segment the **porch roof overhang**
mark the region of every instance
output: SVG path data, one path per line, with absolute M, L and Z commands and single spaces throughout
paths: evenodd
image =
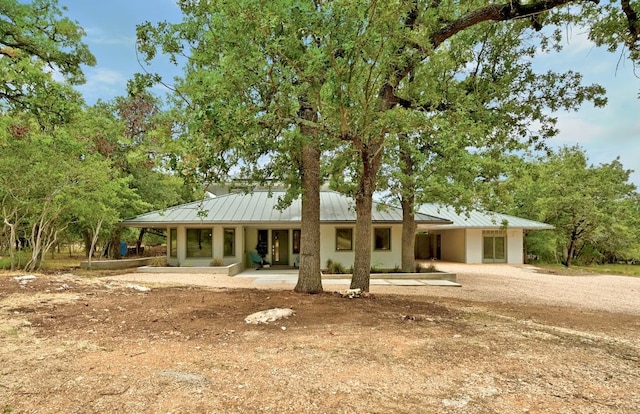
M 454 207 L 438 204 L 423 204 L 418 210 L 419 213 L 432 214 L 450 220 L 452 224 L 445 225 L 435 224 L 424 224 L 418 223 L 418 231 L 442 229 L 469 229 L 471 228 L 491 230 L 513 228 L 511 229 L 535 230 L 550 230 L 555 228 L 554 226 L 546 223 L 526 219 L 514 216 L 487 211 L 472 210 L 457 212 Z

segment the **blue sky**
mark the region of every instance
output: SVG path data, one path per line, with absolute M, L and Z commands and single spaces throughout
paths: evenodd
M 640 91 L 640 80 L 634 73 L 633 65 L 618 54 L 614 54 L 595 48 L 579 30 L 572 30 L 564 52 L 541 57 L 535 64 L 540 70 L 579 71 L 584 75 L 585 83 L 599 83 L 607 88 L 608 105 L 604 108 L 595 108 L 587 103 L 577 112 L 557 114 L 560 134 L 548 142 L 553 147 L 578 144 L 585 148 L 590 160 L 594 164 L 610 162 L 619 156 L 625 168 L 635 170 L 630 179 L 640 188 L 640 101 L 637 96 Z M 97 59 L 97 66 L 84 69 L 88 82 L 77 89 L 85 96 L 87 104 L 94 104 L 98 99 L 107 100 L 126 94 L 126 82 L 133 74 L 142 70 L 136 58 L 135 47 L 135 26 L 146 21 L 155 22 L 166 20 L 177 22 L 182 19 L 175 0 L 111 0 L 107 1 L 89 0 L 59 0 L 59 4 L 68 8 L 66 15 L 80 24 L 88 34 L 84 39 Z M 180 71 L 165 61 L 159 60 L 147 69 L 170 79 Z M 162 95 L 167 91 L 158 89 L 157 94 Z

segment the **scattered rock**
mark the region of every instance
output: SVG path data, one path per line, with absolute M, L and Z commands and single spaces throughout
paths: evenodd
M 151 291 L 151 288 L 143 286 L 131 284 L 127 284 L 126 286 L 127 288 L 141 292 L 147 292 Z
M 206 376 L 203 375 L 186 372 L 175 370 L 163 370 L 158 373 L 161 376 L 172 379 L 178 382 L 194 386 L 202 386 L 206 385 L 209 380 Z
M 37 277 L 33 275 L 25 275 L 23 276 L 18 276 L 14 277 L 14 280 L 18 281 L 21 285 L 25 285 L 28 283 L 37 279 Z
M 345 291 L 341 293 L 342 297 L 355 298 L 361 297 L 362 293 L 361 289 L 357 288 L 358 289 L 348 289 Z
M 446 407 L 463 408 L 467 406 L 471 400 L 471 398 L 467 396 L 461 396 L 463 397 L 452 399 L 444 399 L 442 400 L 442 404 Z
M 245 322 L 249 324 L 254 324 L 267 323 L 275 321 L 283 318 L 287 318 L 295 314 L 294 310 L 289 308 L 275 308 L 271 309 L 257 312 L 250 315 L 245 318 Z

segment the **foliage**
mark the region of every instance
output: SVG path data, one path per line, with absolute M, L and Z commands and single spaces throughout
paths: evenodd
M 12 138 L 3 143 L 0 159 L 0 174 L 5 178 L 0 185 L 0 197 L 2 201 L 2 216 L 4 224 L 11 228 L 12 238 L 21 237 L 28 240 L 32 259 L 24 266 L 27 271 L 40 268 L 48 250 L 58 242 L 62 233 L 73 224 L 92 227 L 96 236 L 104 225 L 111 225 L 120 219 L 118 208 L 124 203 L 138 204 L 140 198 L 128 187 L 128 179 L 112 169 L 111 163 L 99 154 L 89 152 L 86 146 L 73 135 L 77 130 L 72 125 L 43 132 L 30 117 L 4 118 L 5 122 L 12 119 L 13 123 L 5 132 Z M 19 136 L 14 135 L 16 130 L 22 131 Z M 15 244 L 10 242 L 10 249 L 15 249 Z M 142 204 L 138 209 L 146 207 Z
M 524 164 L 513 172 L 506 185 L 513 197 L 512 213 L 551 224 L 557 228 L 552 232 L 527 236 L 527 249 L 548 261 L 552 253 L 549 249 L 539 250 L 543 246 L 555 246 L 553 253 L 565 266 L 570 266 L 574 260 L 599 263 L 632 258 L 638 253 L 637 223 L 638 199 L 635 186 L 629 182 L 630 170 L 625 170 L 618 159 L 598 166 L 590 165 L 583 149 L 577 146 L 563 148 Z
M 371 207 L 385 151 L 392 155 L 402 139 L 414 136 L 437 142 L 429 153 L 442 156 L 442 164 L 457 167 L 462 177 L 458 185 L 499 179 L 501 153 L 532 145 L 554 133 L 553 119 L 541 109 L 572 108 L 587 98 L 602 104 L 600 87 L 581 87 L 578 73 L 533 75 L 520 56 L 531 57 L 535 51 L 520 36 L 549 24 L 590 23 L 601 11 L 589 3 L 566 0 L 497 3 L 480 1 L 462 3 L 340 0 L 329 2 L 278 0 L 271 2 L 251 1 L 231 2 L 215 1 L 179 3 L 185 16 L 181 23 L 143 24 L 138 29 L 139 49 L 150 60 L 161 50 L 177 62 L 180 57 L 188 56 L 184 79 L 178 83 L 178 95 L 188 113 L 188 133 L 183 137 L 191 149 L 182 160 L 181 169 L 186 175 L 202 181 L 224 181 L 233 174 L 260 181 L 273 178 L 285 184 L 290 190 L 284 204 L 301 193 L 304 197 L 317 190 L 321 177 L 313 164 L 321 150 L 334 186 L 356 199 L 355 262 L 351 287 L 369 290 Z M 446 173 L 428 181 L 429 191 L 444 192 L 468 206 L 476 201 L 472 190 L 466 190 L 460 198 Z M 542 39 L 542 49 L 557 47 L 557 30 Z M 416 169 L 428 177 L 433 161 L 427 156 Z M 538 135 L 528 133 L 532 121 L 543 121 Z M 634 47 L 638 33 L 629 30 L 626 46 Z M 635 24 L 635 17 L 622 4 L 623 16 Z M 301 185 L 310 170 L 314 179 Z M 303 155 L 310 146 L 314 150 L 307 159 Z M 302 254 L 302 264 L 312 253 Z M 306 216 L 302 224 L 316 220 Z M 504 26 L 496 22 L 517 21 Z M 477 66 L 486 57 L 486 65 Z
M 326 265 L 325 273 L 330 274 L 344 274 L 348 273 L 347 270 L 344 265 L 338 262 L 333 261 L 332 259 L 328 259 Z
M 567 110 L 576 109 L 587 99 L 599 107 L 605 104 L 604 89 L 597 85 L 582 85 L 580 74 L 570 71 L 563 73 L 538 73 L 533 70 L 532 61 L 545 47 L 540 46 L 553 40 L 544 35 L 527 32 L 527 24 L 519 20 L 498 25 L 479 25 L 453 37 L 446 47 L 432 51 L 428 63 L 416 64 L 404 91 L 408 104 L 421 117 L 409 133 L 398 135 L 387 142 L 383 172 L 378 182 L 378 190 L 387 190 L 390 198 L 399 200 L 404 211 L 403 234 L 403 269 L 414 269 L 414 209 L 424 202 L 437 202 L 453 206 L 460 210 L 472 208 L 481 202 L 496 197 L 499 182 L 513 154 L 528 147 L 543 148 L 546 139 L 556 134 L 554 110 L 561 108 Z
M 86 46 L 80 42 L 85 33 L 83 29 L 63 15 L 55 0 L 35 0 L 30 4 L 24 4 L 16 0 L 3 0 L 0 4 L 0 71 L 2 78 L 0 85 L 0 104 L 3 110 L 28 111 L 37 117 L 42 126 L 48 126 L 65 122 L 79 109 L 80 95 L 72 89 L 71 85 L 85 82 L 80 65 L 95 65 L 95 59 Z M 62 83 L 55 79 L 62 78 Z
M 438 271 L 435 265 L 433 264 L 429 264 L 429 265 L 425 267 L 425 266 L 421 264 L 417 264 L 416 267 L 416 272 L 419 273 L 434 273 Z

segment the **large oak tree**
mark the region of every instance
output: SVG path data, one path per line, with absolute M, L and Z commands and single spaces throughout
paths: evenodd
M 232 3 L 222 1 L 180 2 L 185 18 L 178 24 L 141 25 L 138 33 L 141 51 L 151 60 L 159 49 L 174 56 L 183 55 L 188 59 L 184 79 L 176 86 L 192 118 L 187 137 L 193 149 L 186 171 L 208 179 L 224 179 L 231 173 L 258 173 L 261 178 L 275 178 L 291 186 L 290 198 L 302 192 L 304 205 L 307 195 L 317 194 L 319 182 L 318 157 L 327 154 L 334 171 L 340 171 L 339 181 L 343 190 L 356 199 L 355 263 L 351 288 L 369 289 L 371 208 L 386 147 L 398 137 L 407 136 L 420 128 L 420 114 L 426 104 L 436 105 L 447 100 L 437 94 L 424 95 L 434 90 L 428 86 L 439 79 L 427 78 L 416 83 L 411 76 L 438 69 L 439 53 L 449 51 L 471 31 L 509 21 L 526 22 L 509 26 L 519 32 L 538 30 L 544 25 L 579 23 L 592 27 L 591 35 L 595 41 L 613 46 L 623 42 L 635 54 L 638 39 L 637 6 L 627 1 L 602 7 L 592 2 L 564 0 L 489 2 L 392 1 L 276 1 L 267 3 L 249 0 Z M 314 251 L 314 266 L 307 268 L 302 254 L 299 291 L 318 291 L 319 275 L 316 271 L 319 252 Z M 447 154 L 456 154 L 467 141 L 453 141 L 443 147 Z M 463 114 L 478 109 L 463 99 L 456 104 Z M 470 50 L 476 47 L 472 35 L 466 38 Z M 303 252 L 312 242 L 303 235 Z M 497 118 L 485 128 L 500 128 Z M 302 223 L 309 223 L 309 217 L 305 208 Z M 306 230 L 311 239 L 317 237 L 315 230 Z

